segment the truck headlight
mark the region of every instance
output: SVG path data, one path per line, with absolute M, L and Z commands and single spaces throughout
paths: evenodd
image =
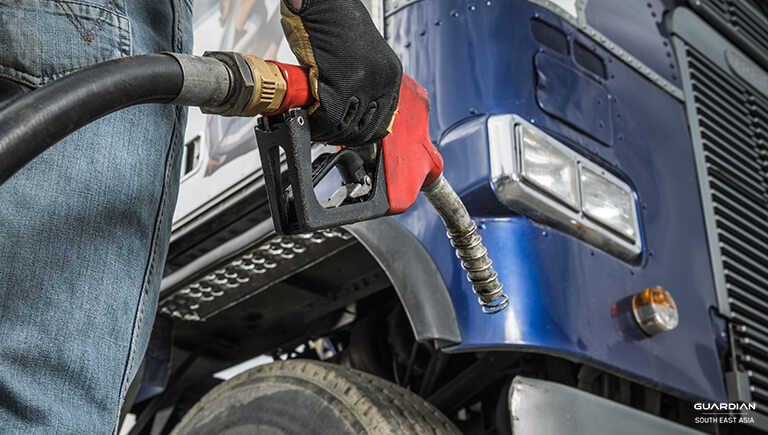
M 527 217 L 560 229 L 628 262 L 636 262 L 642 250 L 635 196 L 630 186 L 578 153 L 553 138 L 518 116 L 509 114 L 490 116 L 487 122 L 490 157 L 491 177 L 497 196 L 505 205 Z
M 617 183 L 607 178 L 604 173 L 599 174 L 588 168 L 582 166 L 581 170 L 582 204 L 582 209 L 585 215 L 612 229 L 632 242 L 636 237 L 635 225 L 636 219 L 634 202 L 632 193 L 626 185 Z
M 557 198 L 574 210 L 578 210 L 579 205 L 578 179 L 576 162 L 567 154 L 562 152 L 545 137 L 540 135 L 531 129 L 518 125 L 516 127 L 517 141 L 520 145 L 521 163 L 521 173 L 524 180 Z

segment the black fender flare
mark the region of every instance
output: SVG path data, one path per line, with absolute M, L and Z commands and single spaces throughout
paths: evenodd
M 390 216 L 373 220 L 356 223 L 345 227 L 366 249 L 374 258 L 389 278 L 403 306 L 413 330 L 415 336 L 418 341 L 435 340 L 438 347 L 461 343 L 461 335 L 455 310 L 445 282 L 431 256 L 418 239 L 402 225 Z

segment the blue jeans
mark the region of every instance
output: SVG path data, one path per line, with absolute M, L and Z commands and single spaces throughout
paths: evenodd
M 0 187 L 0 433 L 111 433 L 116 425 L 123 396 L 143 357 L 154 317 L 178 188 L 181 149 L 187 112 L 173 106 L 149 105 L 126 109 L 104 117 L 53 146 Z M 166 51 L 191 52 L 191 0 L 1 0 L 0 9 L 0 107 L 27 91 L 90 64 L 122 56 Z

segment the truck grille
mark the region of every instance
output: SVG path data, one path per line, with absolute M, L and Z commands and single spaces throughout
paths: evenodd
M 765 0 L 755 0 L 751 2 L 747 0 L 690 0 L 691 6 L 717 28 L 743 49 L 768 67 L 768 18 L 764 15 L 768 7 L 758 5 Z
M 700 135 L 714 224 L 714 228 L 709 227 L 710 237 L 716 237 L 716 243 L 709 245 L 720 251 L 711 253 L 722 269 L 725 292 L 730 306 L 734 369 L 747 374 L 752 398 L 761 413 L 768 414 L 768 99 L 738 77 L 728 73 L 688 45 L 685 52 L 689 68 L 695 114 L 700 129 L 692 134 Z

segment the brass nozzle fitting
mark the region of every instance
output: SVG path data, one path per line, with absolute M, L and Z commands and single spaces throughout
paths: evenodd
M 285 98 L 287 85 L 286 81 L 277 65 L 263 60 L 257 57 L 233 52 L 206 52 L 203 56 L 214 58 L 222 62 L 228 69 L 231 77 L 229 93 L 222 104 L 216 106 L 202 107 L 203 113 L 215 114 L 227 116 L 253 116 L 264 113 L 274 112 L 279 108 Z
M 255 85 L 253 91 L 251 101 L 243 114 L 245 116 L 253 116 L 263 113 L 270 113 L 276 111 L 280 106 L 286 94 L 287 83 L 277 65 L 270 62 L 266 62 L 262 59 L 251 55 L 243 55 L 253 71 Z

